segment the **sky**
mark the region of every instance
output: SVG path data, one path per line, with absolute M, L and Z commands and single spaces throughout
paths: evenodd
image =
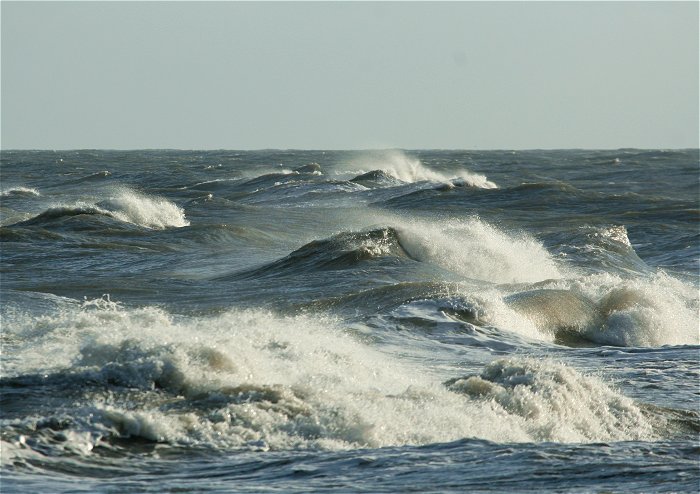
M 699 146 L 699 67 L 698 2 L 39 2 L 1 2 L 0 143 L 1 149 L 354 149 L 397 148 L 410 149 L 695 148 Z

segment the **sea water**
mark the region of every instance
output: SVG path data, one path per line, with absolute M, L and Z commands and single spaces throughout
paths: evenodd
M 700 486 L 699 177 L 698 150 L 621 150 L 537 151 L 2 151 L 0 172 L 0 290 L 2 323 L 1 424 L 2 492 L 542 492 L 696 492 Z

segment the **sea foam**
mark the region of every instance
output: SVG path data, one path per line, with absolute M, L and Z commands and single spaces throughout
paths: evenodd
M 401 245 L 413 258 L 435 263 L 444 268 L 474 279 L 497 283 L 535 282 L 553 278 L 557 279 L 563 276 L 559 265 L 539 241 L 525 233 L 507 232 L 475 217 L 465 219 L 448 219 L 434 222 L 419 220 L 403 220 L 397 228 L 399 232 Z
M 116 188 L 112 197 L 100 203 L 100 205 L 110 211 L 113 216 L 119 220 L 154 229 L 164 229 L 170 227 L 180 227 L 189 226 L 189 222 L 185 217 L 183 209 L 164 198 L 140 193 L 125 187 Z
M 67 429 L 61 437 L 76 437 L 85 455 L 91 445 L 117 438 L 138 437 L 157 442 L 206 446 L 215 448 L 276 449 L 320 448 L 339 449 L 437 443 L 467 438 L 512 442 L 552 441 L 573 442 L 655 439 L 664 429 L 663 419 L 646 417 L 635 403 L 597 378 L 585 375 L 560 363 L 517 358 L 492 363 L 477 377 L 456 378 L 445 384 L 423 366 L 364 343 L 349 335 L 336 320 L 315 316 L 279 317 L 263 311 L 232 311 L 212 317 L 175 317 L 157 308 L 128 309 L 104 300 L 90 306 L 68 309 L 40 321 L 13 321 L 12 333 L 30 331 L 34 339 L 18 338 L 17 352 L 23 355 L 8 371 L 11 375 L 38 376 L 45 387 L 53 382 L 85 393 L 62 411 Z M 28 412 L 25 420 L 4 425 L 20 431 L 46 419 Z
M 593 343 L 629 347 L 655 347 L 665 345 L 695 345 L 700 344 L 698 298 L 696 289 L 660 271 L 648 277 L 622 277 L 607 273 L 553 280 L 538 284 L 539 290 L 516 292 L 495 288 L 484 290 L 477 294 L 465 294 L 459 303 L 466 304 L 470 313 L 478 314 L 482 324 L 490 324 L 538 339 Z
M 570 286 L 597 301 L 606 322 L 602 330 L 590 332 L 586 335 L 597 343 L 627 346 L 647 346 L 700 344 L 700 297 L 696 288 L 660 271 L 644 277 L 624 277 L 608 273 L 592 275 L 572 280 Z

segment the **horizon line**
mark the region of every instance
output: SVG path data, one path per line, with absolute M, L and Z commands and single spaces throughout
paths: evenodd
M 229 151 L 252 152 L 286 151 L 345 152 L 390 151 L 492 151 L 624 151 L 628 150 L 643 151 L 668 151 L 691 150 L 700 150 L 700 145 L 696 147 L 629 147 L 629 146 L 614 148 L 574 147 L 563 147 L 559 148 L 553 147 L 511 148 L 417 148 L 391 147 L 334 149 L 330 148 L 286 148 L 282 147 L 254 148 L 176 148 L 164 147 L 142 148 L 99 148 L 95 147 L 75 148 L 12 148 L 6 149 L 0 148 L 0 152 L 65 152 L 88 151 L 119 151 L 123 152 L 146 151 L 170 151 L 193 152 Z

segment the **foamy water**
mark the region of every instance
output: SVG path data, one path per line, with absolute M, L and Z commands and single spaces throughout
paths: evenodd
M 617 151 L 498 152 L 432 151 L 179 151 L 3 152 L 0 218 L 2 365 L 0 369 L 2 492 L 144 492 L 149 490 L 215 492 L 433 491 L 488 492 L 695 491 L 700 480 L 697 469 L 700 283 L 697 226 L 697 151 Z M 65 157 L 59 172 L 46 164 Z
M 125 435 L 170 444 L 202 444 L 217 448 L 313 448 L 334 449 L 429 444 L 468 437 L 507 442 L 581 442 L 654 439 L 665 425 L 644 415 L 634 402 L 597 379 L 559 363 L 518 358 L 494 360 L 478 376 L 453 378 L 447 385 L 421 372 L 420 367 L 377 350 L 346 334 L 336 320 L 304 316 L 285 319 L 260 311 L 229 312 L 212 318 L 175 318 L 158 308 L 127 310 L 101 299 L 42 320 L 40 329 L 31 323 L 11 336 L 23 340 L 30 332 L 35 342 L 29 347 L 15 349 L 17 362 L 6 370 L 11 375 L 41 374 L 60 377 L 64 385 L 97 387 L 88 400 L 75 408 L 78 443 L 88 434 L 95 442 Z M 103 393 L 98 389 L 108 384 L 128 387 L 130 396 Z M 68 440 L 62 447 L 78 450 L 82 447 Z M 35 417 L 21 425 L 31 427 Z M 137 409 L 132 406 L 135 399 L 142 403 Z

